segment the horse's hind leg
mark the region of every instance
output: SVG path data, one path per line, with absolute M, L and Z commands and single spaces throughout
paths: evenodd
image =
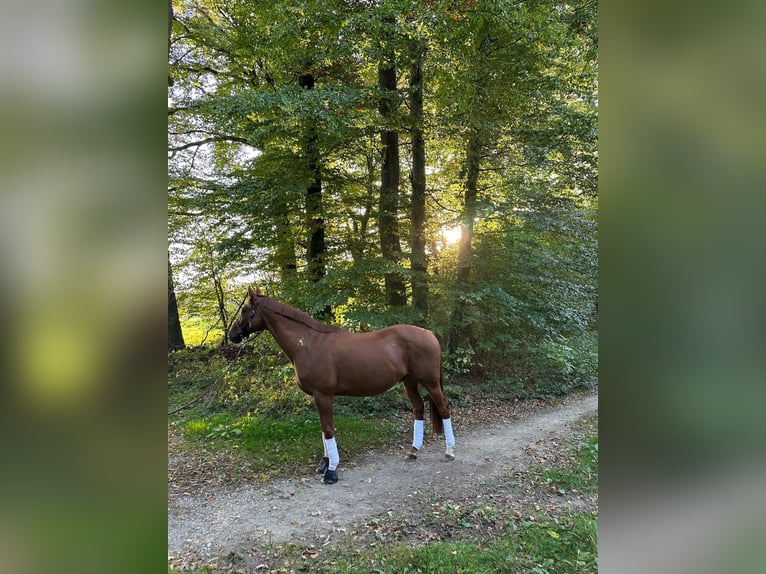
M 407 454 L 407 460 L 416 460 L 418 450 L 422 447 L 424 431 L 424 413 L 425 411 L 424 402 L 418 390 L 418 382 L 408 376 L 404 380 L 404 384 L 407 395 L 412 407 L 414 417 L 413 440 L 411 451 Z
M 431 404 L 431 408 L 435 431 L 443 430 L 446 445 L 445 456 L 447 460 L 451 461 L 455 459 L 455 440 L 453 432 L 450 409 L 443 392 L 441 380 L 437 383 L 429 385 L 424 385 L 430 397 Z M 437 425 L 441 427 L 441 429 L 437 429 Z

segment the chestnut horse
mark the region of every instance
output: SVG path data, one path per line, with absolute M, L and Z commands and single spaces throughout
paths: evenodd
M 412 448 L 407 458 L 414 461 L 423 442 L 424 403 L 417 386 L 422 385 L 430 396 L 431 416 L 434 433 L 445 434 L 447 460 L 454 460 L 454 439 L 448 404 L 443 394 L 440 345 L 434 333 L 412 325 L 396 325 L 368 333 L 352 333 L 335 326 L 320 323 L 305 313 L 248 288 L 248 297 L 239 317 L 230 327 L 227 337 L 236 344 L 253 332 L 269 331 L 293 365 L 299 387 L 313 398 L 319 414 L 325 452 L 317 471 L 324 474 L 323 483 L 330 484 L 337 482 L 338 455 L 333 416 L 334 396 L 369 396 L 383 393 L 402 380 L 415 417 Z

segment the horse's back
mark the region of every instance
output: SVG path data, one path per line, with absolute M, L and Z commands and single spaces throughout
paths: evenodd
M 420 354 L 434 354 L 439 357 L 441 353 L 440 343 L 434 333 L 426 329 L 414 325 L 398 324 L 378 330 L 365 333 L 345 333 L 351 336 L 348 340 L 350 344 L 364 341 L 373 346 L 392 344 L 410 351 L 416 351 Z
M 408 375 L 419 381 L 439 380 L 441 364 L 441 352 L 438 340 L 432 332 L 415 326 L 407 325 L 394 325 L 383 329 L 364 333 L 339 332 L 327 336 L 332 339 L 331 348 L 325 348 L 333 358 L 334 371 L 338 379 L 338 394 L 362 395 L 377 394 L 386 390 Z

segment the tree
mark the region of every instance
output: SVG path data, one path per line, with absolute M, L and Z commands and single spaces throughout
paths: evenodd
M 545 71 L 553 62 L 553 51 L 547 46 L 556 44 L 561 25 L 556 6 L 553 2 L 517 3 L 478 0 L 465 3 L 464 9 L 456 11 L 451 18 L 445 19 L 442 34 L 444 45 L 450 57 L 462 65 L 442 68 L 441 93 L 437 95 L 443 107 L 443 122 L 456 128 L 452 135 L 462 148 L 459 176 L 462 193 L 460 222 L 461 232 L 457 262 L 457 295 L 453 309 L 448 348 L 453 352 L 472 345 L 472 322 L 465 318 L 466 307 L 464 295 L 476 289 L 474 268 L 476 227 L 487 208 L 492 204 L 486 190 L 501 186 L 507 189 L 510 175 L 515 165 L 523 162 L 524 144 L 523 135 L 526 131 L 537 132 L 538 106 L 555 94 L 557 85 Z
M 170 258 L 168 253 L 168 351 L 179 350 L 185 348 L 185 342 L 183 336 L 179 314 L 173 279 Z
M 322 202 L 322 184 L 318 143 L 318 137 L 315 126 L 309 121 L 306 131 L 304 149 L 309 177 L 309 182 L 306 192 L 306 210 L 308 234 L 307 253 L 308 277 L 311 282 L 319 282 L 326 274 L 324 258 L 326 253 L 324 220 Z M 298 75 L 299 86 L 304 90 L 313 90 L 315 82 L 313 74 L 308 70 Z
M 178 350 L 185 348 L 185 344 L 179 315 L 172 270 L 170 258 L 170 254 L 168 251 L 168 351 Z M 168 57 L 170 53 L 170 48 L 173 14 L 172 0 L 168 0 Z M 172 78 L 168 74 L 168 85 L 172 85 Z
M 498 372 L 570 372 L 578 337 L 595 328 L 597 171 L 595 5 L 590 2 L 463 0 L 352 2 L 344 0 L 257 3 L 245 0 L 177 0 L 176 33 L 171 48 L 169 139 L 171 263 L 184 279 L 178 295 L 182 311 L 197 308 L 219 324 L 236 297 L 228 292 L 247 280 L 268 283 L 273 294 L 315 315 L 333 307 L 333 319 L 351 329 L 368 329 L 396 322 L 418 322 L 447 339 L 448 365 L 458 353 Z M 218 282 L 200 264 L 202 253 L 214 254 Z M 189 244 L 196 257 L 172 248 Z M 206 246 L 189 240 L 204 234 Z
M 470 281 L 473 264 L 473 251 L 474 223 L 477 213 L 478 180 L 481 156 L 482 140 L 480 131 L 477 126 L 469 132 L 465 155 L 465 178 L 461 219 L 461 234 L 459 244 L 457 267 L 457 281 L 460 288 L 466 289 Z M 464 302 L 458 298 L 453 310 L 451 330 L 449 340 L 449 350 L 454 353 L 464 344 L 470 336 L 471 323 L 465 321 L 464 310 Z
M 385 275 L 385 284 L 386 304 L 390 307 L 404 307 L 407 302 L 406 289 L 401 273 L 396 269 L 401 263 L 401 249 L 398 218 L 399 211 L 400 160 L 399 155 L 399 133 L 391 124 L 395 121 L 399 100 L 395 51 L 393 45 L 394 19 L 386 16 L 383 20 L 383 56 L 378 68 L 378 83 L 381 94 L 379 105 L 379 110 L 384 123 L 380 136 L 382 155 L 381 179 L 379 209 L 379 228 L 382 257 L 389 263 L 390 269 Z
M 412 164 L 410 177 L 412 190 L 411 205 L 411 237 L 412 305 L 419 312 L 421 324 L 425 325 L 429 314 L 426 242 L 426 156 L 424 132 L 424 116 L 423 97 L 424 90 L 423 63 L 425 55 L 425 46 L 420 42 L 412 39 L 410 47 L 412 64 L 411 62 L 409 83 L 410 91 L 411 147 Z

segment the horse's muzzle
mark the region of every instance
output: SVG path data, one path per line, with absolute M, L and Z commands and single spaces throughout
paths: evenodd
M 238 332 L 234 334 L 228 334 L 228 337 L 231 342 L 237 344 L 241 342 L 243 338 L 241 334 L 241 333 Z

